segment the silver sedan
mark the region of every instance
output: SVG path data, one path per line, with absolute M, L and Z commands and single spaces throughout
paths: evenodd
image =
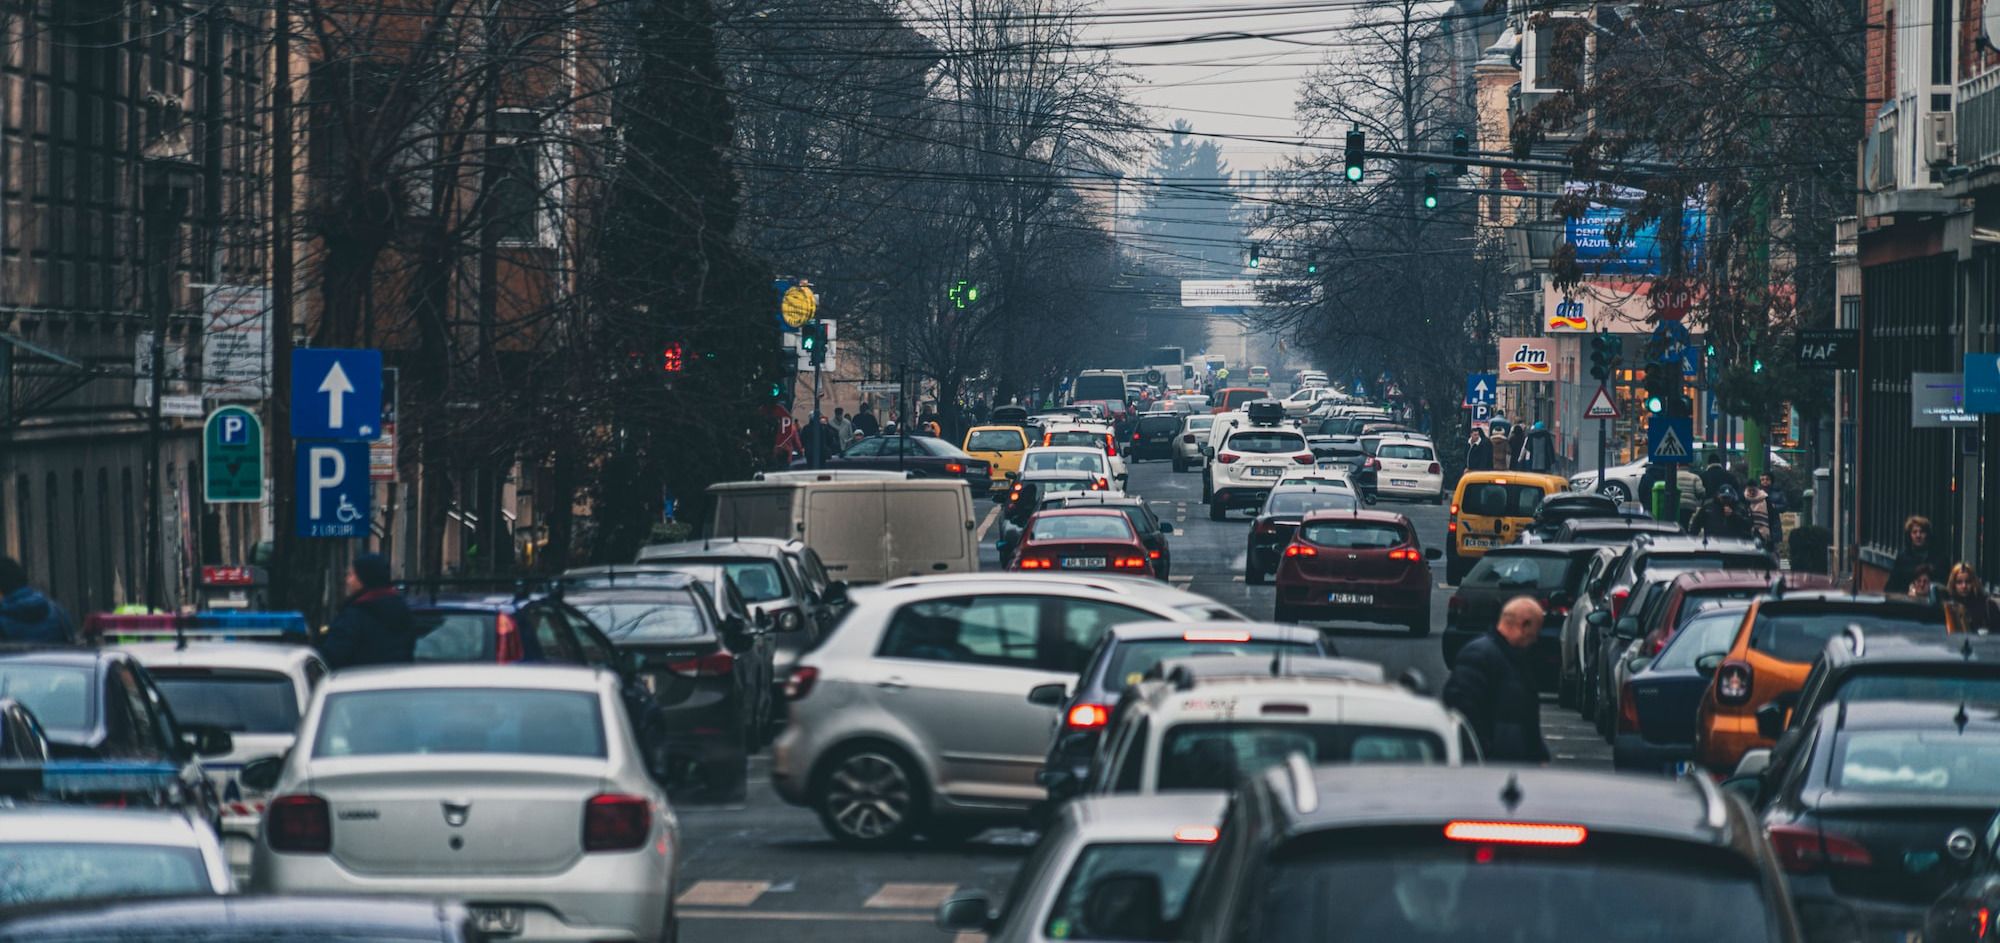
M 526 940 L 670 940 L 675 937 L 672 898 L 679 846 L 677 823 L 665 795 L 648 775 L 612 671 L 562 666 L 477 666 L 454 664 L 340 672 L 319 688 L 275 785 L 252 861 L 252 886 L 268 893 L 415 896 L 466 902 L 479 931 Z M 252 763 L 242 774 L 246 782 L 269 775 Z

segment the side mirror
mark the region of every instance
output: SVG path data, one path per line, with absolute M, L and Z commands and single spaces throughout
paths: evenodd
M 1772 750 L 1765 748 L 1755 748 L 1745 752 L 1732 774 L 1732 778 L 1751 777 L 1760 777 L 1770 769 L 1773 755 Z
M 1698 672 L 1702 677 L 1712 679 L 1726 657 L 1726 653 L 1709 653 L 1701 656 L 1697 659 L 1695 666 Z
M 1425 554 L 1427 561 L 1436 561 L 1443 558 L 1443 552 L 1441 548 L 1436 547 L 1426 548 Z
M 269 792 L 274 789 L 281 777 L 285 763 L 285 756 L 266 756 L 247 762 L 238 773 L 238 781 L 242 787 L 258 792 Z
M 1176 532 L 1174 526 L 1171 522 L 1160 521 L 1160 529 L 1163 534 L 1173 534 Z
M 968 893 L 953 897 L 940 905 L 936 913 L 935 921 L 938 928 L 947 932 L 958 933 L 984 933 L 993 928 L 991 905 L 987 897 L 980 893 Z
M 1608 624 L 1611 620 L 1609 612 L 1603 609 L 1598 609 L 1592 611 L 1586 618 L 1587 625 L 1597 628 L 1602 628 Z
M 822 595 L 822 600 L 825 605 L 834 606 L 844 606 L 850 602 L 849 585 L 845 580 L 832 580 L 828 585 Z
M 225 755 L 233 751 L 233 738 L 229 732 L 218 727 L 207 725 L 184 723 L 180 725 L 183 745 L 196 757 L 207 757 Z
M 752 619 L 753 624 L 760 630 L 767 631 L 772 627 L 773 621 L 771 614 L 765 610 L 760 608 L 755 610 Z
M 754 644 L 754 635 L 762 633 L 756 632 L 739 617 L 731 616 L 722 621 L 720 634 L 725 648 L 733 655 L 740 654 L 750 649 Z
M 1027 695 L 1028 702 L 1034 705 L 1052 707 L 1060 706 L 1067 696 L 1067 686 L 1062 683 L 1048 683 L 1033 687 Z
M 1618 620 L 1614 627 L 1614 637 L 1623 640 L 1633 640 L 1639 636 L 1639 624 L 1636 618 L 1628 616 Z
M 1754 713 L 1758 733 L 1761 738 L 1774 741 L 1784 733 L 1788 713 L 1787 706 L 1774 700 L 1758 707 Z

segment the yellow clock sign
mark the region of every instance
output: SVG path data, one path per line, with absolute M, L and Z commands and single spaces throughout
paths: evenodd
M 802 281 L 785 291 L 781 304 L 781 314 L 786 324 L 793 328 L 801 327 L 815 317 L 817 309 L 817 299 L 809 283 Z

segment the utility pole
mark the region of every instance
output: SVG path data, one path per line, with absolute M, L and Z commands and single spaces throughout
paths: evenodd
M 149 607 L 160 610 L 169 608 L 166 594 L 165 549 L 162 545 L 164 427 L 162 410 L 168 372 L 166 339 L 173 305 L 173 287 L 180 219 L 187 208 L 188 192 L 176 179 L 178 158 L 158 157 L 145 160 L 142 196 L 145 225 L 146 278 L 144 296 L 152 329 L 148 354 L 150 378 L 146 462 L 147 483 L 145 532 L 146 546 L 146 599 Z
M 270 344 L 267 439 L 270 448 L 272 528 L 272 555 L 271 562 L 273 602 L 280 607 L 295 606 L 302 601 L 293 597 L 291 521 L 293 455 L 289 427 L 293 314 L 294 243 L 293 226 L 294 177 L 293 102 L 290 19 L 292 0 L 274 0 L 274 41 L 272 229 Z

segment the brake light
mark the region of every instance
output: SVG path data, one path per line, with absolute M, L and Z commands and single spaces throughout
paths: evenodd
M 1317 550 L 1311 546 L 1295 543 L 1285 547 L 1284 556 L 1289 557 L 1317 557 Z
M 1621 616 L 1623 607 L 1630 596 L 1630 587 L 1613 589 L 1609 598 L 1611 617 L 1614 622 Z
M 1143 569 L 1147 564 L 1146 558 L 1138 556 L 1115 557 L 1112 562 L 1113 569 Z
M 1636 703 L 1636 698 L 1632 684 L 1628 681 L 1620 687 L 1618 705 L 1618 731 L 1622 733 L 1639 733 L 1641 728 Z
M 1115 438 L 1111 433 L 1104 434 L 1104 447 L 1107 454 L 1112 455 L 1116 455 L 1117 449 Z M 1136 432 L 1134 435 L 1135 441 L 1138 437 Z
M 1239 460 L 1240 456 L 1234 453 L 1221 452 L 1216 457 L 1217 462 L 1221 464 L 1232 464 Z
M 816 667 L 802 666 L 794 669 L 786 679 L 783 686 L 783 694 L 788 701 L 800 701 L 810 694 L 816 682 L 819 672 Z
M 1296 463 L 1304 465 L 1310 465 L 1314 463 L 1315 459 L 1314 455 L 1310 452 L 1294 454 L 1293 459 Z
M 1362 465 L 1362 470 L 1379 470 L 1380 464 L 1378 460 L 1374 457 L 1370 457 L 1365 459 Z
M 497 618 L 496 658 L 499 663 L 513 663 L 523 661 L 525 657 L 523 642 L 516 620 L 508 613 L 500 613 Z
M 1054 561 L 1048 558 L 1034 557 L 1022 557 L 1017 562 L 1017 567 L 1024 570 L 1033 569 L 1053 569 Z
M 965 466 L 961 463 L 952 462 L 945 465 L 946 472 L 950 474 L 963 474 L 965 471 Z
M 1747 662 L 1737 660 L 1723 662 L 1715 676 L 1715 690 L 1718 703 L 1729 705 L 1742 705 L 1750 699 L 1753 683 L 1753 670 Z
M 1090 490 L 1109 490 L 1108 479 L 1099 476 L 1093 483 Z
M 1137 442 L 1141 440 L 1141 434 L 1135 430 L 1132 434 L 1132 441 Z
M 1108 722 L 1108 708 L 1103 705 L 1091 703 L 1081 703 L 1071 707 L 1066 716 L 1066 725 L 1072 729 L 1095 729 L 1105 726 Z
M 1448 516 L 1455 518 L 1460 510 L 1460 505 L 1454 501 L 1449 507 Z
M 1441 474 L 1441 466 L 1438 462 L 1433 462 L 1428 465 L 1427 474 Z
M 1219 828 L 1212 826 L 1181 826 L 1174 831 L 1174 839 L 1179 842 L 1190 843 L 1215 843 L 1219 838 Z
M 1814 828 L 1794 825 L 1774 825 L 1767 828 L 1767 833 L 1781 865 L 1788 873 L 1809 874 L 1830 866 L 1865 867 L 1872 865 L 1872 857 L 1865 847 L 1853 840 L 1842 836 L 1825 834 Z
M 1448 522 L 1447 529 L 1448 534 L 1456 533 L 1456 521 L 1453 520 Z
M 620 794 L 599 794 L 587 800 L 583 828 L 583 844 L 585 852 L 633 850 L 644 846 L 651 831 L 651 810 L 646 798 Z
M 1183 640 L 1189 642 L 1229 642 L 1242 643 L 1250 641 L 1250 634 L 1246 631 L 1191 630 L 1183 632 Z
M 733 673 L 735 656 L 726 651 L 719 651 L 704 656 L 668 664 L 668 670 L 678 675 L 698 677 L 726 677 Z
M 1444 830 L 1445 837 L 1451 840 L 1482 843 L 1548 846 L 1579 846 L 1587 837 L 1587 828 L 1577 825 L 1479 821 L 1454 821 L 1447 824 Z
M 1149 559 L 1157 560 L 1161 558 L 1161 553 L 1156 550 L 1147 552 Z
M 1192 434 L 1186 434 L 1182 436 L 1182 441 L 1185 443 L 1192 444 L 1196 442 L 1195 436 Z
M 1394 561 L 1417 562 L 1422 559 L 1421 552 L 1411 548 L 1399 548 L 1389 551 L 1389 560 Z
M 294 794 L 276 797 L 267 804 L 265 814 L 268 841 L 274 851 L 289 853 L 325 853 L 330 851 L 331 828 L 328 804 L 319 796 Z

